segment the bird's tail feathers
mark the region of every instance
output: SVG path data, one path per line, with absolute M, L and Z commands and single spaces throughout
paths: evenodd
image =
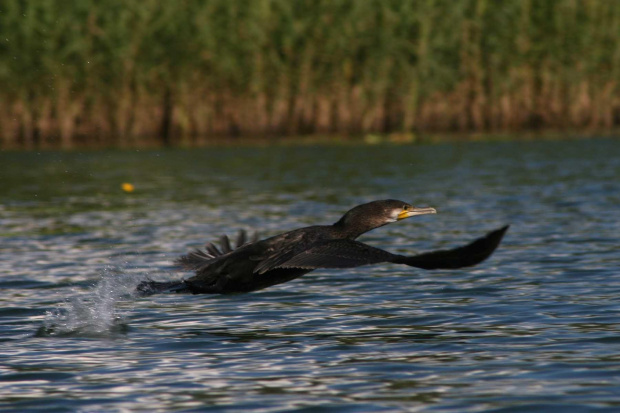
M 181 281 L 158 282 L 158 281 L 147 280 L 142 282 L 136 287 L 136 291 L 137 295 L 142 296 L 148 296 L 159 293 L 183 293 L 192 292 L 188 286 L 185 282 Z

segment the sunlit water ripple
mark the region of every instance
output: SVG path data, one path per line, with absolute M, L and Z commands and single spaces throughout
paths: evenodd
M 620 272 L 618 268 L 620 219 L 620 143 L 616 139 L 560 142 L 474 143 L 465 145 L 218 148 L 201 150 L 77 153 L 0 153 L 1 174 L 0 201 L 0 409 L 15 411 L 308 411 L 559 412 L 616 411 L 620 408 Z M 393 265 L 316 272 L 286 284 L 250 294 L 225 296 L 162 295 L 138 299 L 130 293 L 139 280 L 181 278 L 170 262 L 177 254 L 239 228 L 259 229 L 265 236 L 304 225 L 333 222 L 352 205 L 386 196 L 437 207 L 439 215 L 414 218 L 376 230 L 362 239 L 370 244 L 403 253 L 457 245 L 506 223 L 513 224 L 502 246 L 490 260 L 474 269 L 429 272 Z M 134 182 L 136 193 L 121 193 L 120 182 Z

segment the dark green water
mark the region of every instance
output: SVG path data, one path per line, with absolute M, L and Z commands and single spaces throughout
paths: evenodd
M 429 146 L 344 146 L 257 148 L 217 148 L 200 150 L 70 153 L 0 153 L 0 409 L 15 411 L 305 411 L 561 412 L 618 411 L 620 402 L 620 140 L 554 142 L 448 144 Z M 125 293 L 144 278 L 165 279 L 185 277 L 169 264 L 175 256 L 238 228 L 259 229 L 264 236 L 310 224 L 335 222 L 352 205 L 381 198 L 395 198 L 437 208 L 440 213 L 399 222 L 365 235 L 361 240 L 393 252 L 410 253 L 458 245 L 506 223 L 513 224 L 501 248 L 485 263 L 472 269 L 429 272 L 393 265 L 319 271 L 292 282 L 251 294 L 227 296 L 163 295 L 136 299 Z M 122 182 L 133 182 L 137 191 L 127 195 L 119 189 Z

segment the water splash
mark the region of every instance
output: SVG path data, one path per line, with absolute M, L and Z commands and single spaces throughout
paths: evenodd
M 131 273 L 117 267 L 112 267 L 104 270 L 99 281 L 86 292 L 74 288 L 75 295 L 66 299 L 56 308 L 47 312 L 43 326 L 38 330 L 38 335 L 47 336 L 106 336 L 125 333 L 127 329 L 126 317 L 132 306 L 135 296 L 131 293 L 143 276 Z

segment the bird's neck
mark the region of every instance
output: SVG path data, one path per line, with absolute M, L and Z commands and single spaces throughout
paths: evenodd
M 354 240 L 363 234 L 375 228 L 374 226 L 370 227 L 363 225 L 358 224 L 354 225 L 348 224 L 342 219 L 332 225 L 334 232 L 334 236 L 338 238 Z

